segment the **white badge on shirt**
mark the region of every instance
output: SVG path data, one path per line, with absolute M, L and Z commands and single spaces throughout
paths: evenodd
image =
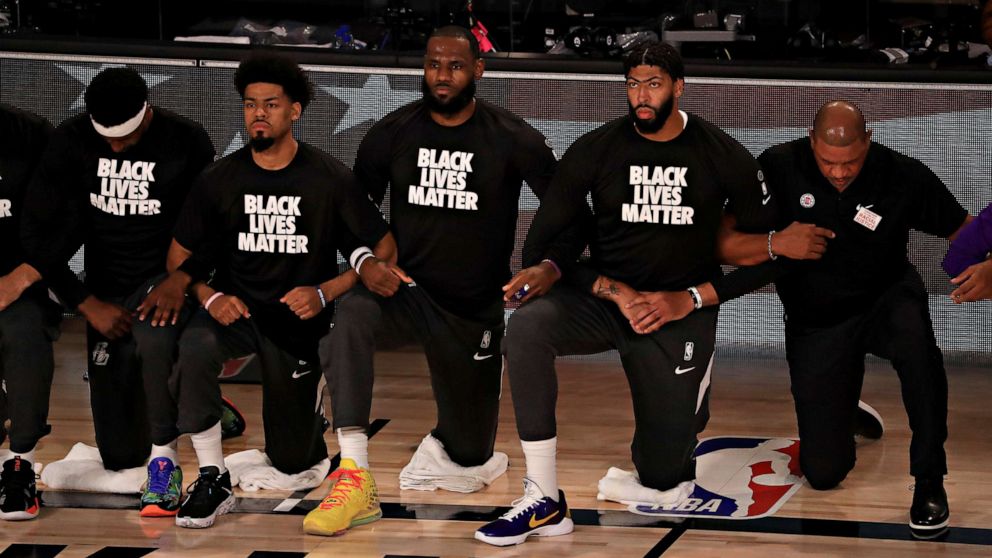
M 855 222 L 867 228 L 872 231 L 876 230 L 882 218 L 883 217 L 870 210 L 868 207 L 858 205 L 858 211 L 854 218 Z

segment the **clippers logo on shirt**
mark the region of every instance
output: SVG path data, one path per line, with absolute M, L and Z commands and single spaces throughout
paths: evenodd
M 420 184 L 409 185 L 408 204 L 471 211 L 478 211 L 478 193 L 466 191 L 468 176 L 473 172 L 472 163 L 473 153 L 444 150 L 420 148 L 418 152 L 417 166 L 420 170 Z
M 136 215 L 156 215 L 161 213 L 161 200 L 149 199 L 149 187 L 155 182 L 154 171 L 156 163 L 152 162 L 100 158 L 98 162 L 97 174 L 100 184 L 100 194 L 90 193 L 90 201 L 92 206 L 106 213 L 119 216 Z
M 686 179 L 687 167 L 631 166 L 629 170 L 629 182 L 633 189 L 633 203 L 624 203 L 622 207 L 621 219 L 626 222 L 635 223 L 648 223 L 670 225 L 693 225 L 694 210 L 692 207 L 683 206 L 682 190 L 688 186 Z
M 11 200 L 7 199 L 0 199 L 0 218 L 7 218 L 12 217 L 11 208 L 12 208 L 12 204 Z
M 300 209 L 301 196 L 244 195 L 244 214 L 249 217 L 249 232 L 239 232 L 238 241 L 238 250 L 248 252 L 294 254 L 308 254 L 308 236 L 297 234 L 296 218 L 302 215 Z

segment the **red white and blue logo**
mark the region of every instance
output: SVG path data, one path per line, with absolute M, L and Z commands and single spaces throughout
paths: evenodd
M 628 508 L 631 512 L 644 515 L 678 517 L 712 517 L 728 519 L 756 519 L 774 514 L 805 482 L 799 467 L 799 440 L 780 438 L 740 437 L 714 437 L 701 440 L 695 451 L 697 474 L 695 487 L 689 497 L 678 504 L 668 506 L 632 505 Z

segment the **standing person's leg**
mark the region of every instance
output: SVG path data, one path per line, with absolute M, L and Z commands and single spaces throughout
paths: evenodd
M 900 379 L 902 396 L 912 432 L 910 451 L 910 473 L 916 478 L 910 524 L 915 534 L 925 537 L 938 536 L 949 524 L 949 510 L 942 480 L 947 471 L 944 444 L 947 438 L 947 409 L 948 393 L 947 378 L 941 353 L 935 338 L 924 285 L 914 269 L 885 294 L 873 310 L 869 328 L 869 351 L 890 360 Z
M 191 304 L 187 303 L 182 310 L 176 325 L 153 326 L 150 319 L 142 320 L 135 319 L 132 324 L 132 335 L 134 339 L 136 363 L 140 370 L 152 444 L 148 466 L 148 479 L 141 497 L 140 515 L 147 517 L 165 517 L 177 515 L 180 503 L 183 477 L 178 464 L 178 449 L 177 406 L 175 396 L 176 383 L 174 372 L 179 337 L 193 309 Z M 165 276 L 155 278 L 147 282 L 125 301 L 125 306 L 133 311 L 138 307 L 152 287 Z
M 229 474 L 224 464 L 220 423 L 223 407 L 218 377 L 218 371 L 226 360 L 256 352 L 258 348 L 252 326 L 247 319 L 240 319 L 227 326 L 219 324 L 204 309 L 198 309 L 180 337 L 176 373 L 178 377 L 177 403 L 178 407 L 178 428 L 181 433 L 190 433 L 199 466 L 199 477 L 193 484 L 176 517 L 176 524 L 182 527 L 199 528 L 210 527 L 218 516 L 230 511 L 235 503 Z
M 864 376 L 864 357 L 862 333 L 862 317 L 858 316 L 831 327 L 800 327 L 790 323 L 786 323 L 786 347 L 800 439 L 800 465 L 806 479 L 814 489 L 825 490 L 837 486 L 853 468 L 856 460 L 854 436 L 854 422 Z
M 408 287 L 402 287 L 393 297 L 381 298 L 359 285 L 339 300 L 330 332 L 320 343 L 320 360 L 331 394 L 333 421 L 341 452 L 341 464 L 331 475 L 335 481 L 328 495 L 304 518 L 304 532 L 317 535 L 336 535 L 352 527 L 372 522 L 381 517 L 377 488 L 369 466 L 367 430 L 370 416 L 374 378 L 373 357 L 377 348 L 385 341 L 407 337 L 410 332 L 419 330 L 411 325 Z
M 526 460 L 525 495 L 507 514 L 479 529 L 475 535 L 476 539 L 499 546 L 522 543 L 529 535 L 548 536 L 568 534 L 573 527 L 563 493 L 557 487 L 556 462 L 557 442 L 556 407 L 558 386 L 554 363 L 555 357 L 568 354 L 590 354 L 614 348 L 623 340 L 627 321 L 612 310 L 613 305 L 564 285 L 558 285 L 546 295 L 521 306 L 511 317 L 507 326 L 502 349 L 507 361 L 518 431 Z
M 708 418 L 707 398 L 710 382 L 718 312 L 716 308 L 709 308 L 692 313 L 681 320 L 667 324 L 653 334 L 646 336 L 630 333 L 625 347 L 621 349 L 621 359 L 630 385 L 635 419 L 635 430 L 631 448 L 633 461 L 643 486 L 663 491 L 669 490 L 695 478 L 695 463 L 693 455 L 697 442 L 697 434 L 703 429 Z
M 32 466 L 35 461 L 35 448 L 39 440 L 49 432 L 47 422 L 54 367 L 52 343 L 58 336 L 59 309 L 51 301 L 22 297 L 0 312 L 0 376 L 6 387 L 6 393 L 0 393 L 5 402 L 5 408 L 0 416 L 0 420 L 5 420 L 9 414 L 11 424 L 9 433 L 11 457 L 3 463 L 0 475 L 0 520 L 23 520 L 35 518 L 40 510 Z

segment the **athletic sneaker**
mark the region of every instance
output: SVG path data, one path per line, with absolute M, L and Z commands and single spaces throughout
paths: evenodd
M 854 432 L 856 441 L 870 441 L 880 439 L 884 432 L 884 425 L 880 414 L 871 406 L 864 402 L 859 400 L 855 420 L 855 430 Z
M 231 400 L 226 397 L 222 396 L 223 412 L 220 420 L 222 435 L 222 439 L 227 439 L 237 437 L 242 435 L 246 428 L 246 421 L 244 417 Z
M 340 465 L 330 476 L 334 481 L 331 491 L 318 506 L 308 513 L 304 520 L 304 531 L 309 534 L 332 536 L 338 535 L 353 527 L 373 522 L 382 517 L 375 480 L 368 469 L 359 467 L 351 458 L 341 459 Z
M 476 531 L 474 538 L 492 545 L 505 546 L 523 543 L 529 535 L 540 536 L 557 536 L 571 533 L 574 527 L 563 491 L 559 490 L 559 498 L 557 502 L 543 494 L 537 484 L 525 477 L 524 482 L 524 496 L 513 502 L 511 509 L 498 519 L 487 524 Z
M 18 456 L 4 462 L 0 476 L 0 519 L 7 520 L 29 520 L 35 518 L 39 514 L 40 503 L 36 489 L 35 476 L 31 463 Z
M 228 470 L 221 474 L 217 466 L 200 467 L 198 479 L 187 488 L 187 497 L 183 502 L 176 517 L 176 524 L 181 527 L 194 528 L 207 528 L 213 525 L 218 516 L 228 513 L 234 508 L 236 501 L 234 497 Z
M 145 490 L 142 494 L 140 514 L 143 517 L 169 517 L 174 516 L 178 513 L 180 505 L 182 488 L 182 471 L 168 457 L 157 457 L 150 461 L 148 467 L 148 478 Z

